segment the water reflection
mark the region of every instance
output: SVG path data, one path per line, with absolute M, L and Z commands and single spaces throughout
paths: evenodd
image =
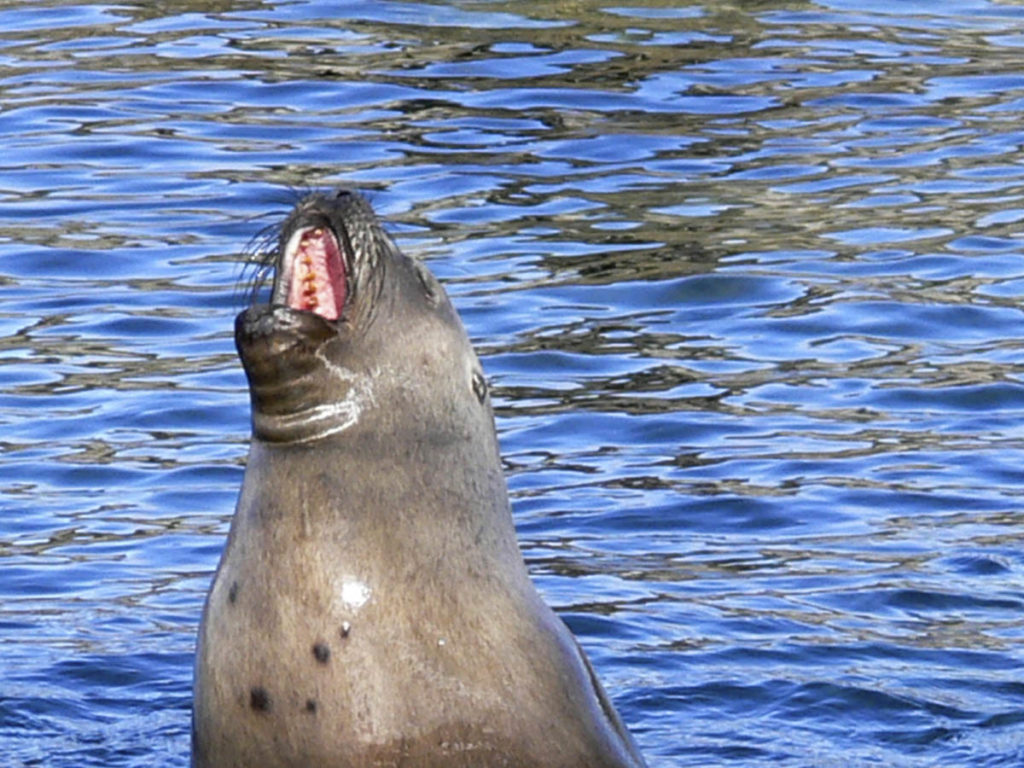
M 538 582 L 580 636 L 654 765 L 829 765 L 839 752 L 851 764 L 1017 765 L 1021 758 L 1020 618 L 1021 344 L 1019 339 L 1024 171 L 1019 162 L 1024 22 L 1019 6 L 978 0 L 943 2 L 563 3 L 170 2 L 87 7 L 57 3 L 0 9 L 0 136 L 0 425 L 0 554 L 4 748 L 16 765 L 186 765 L 190 668 L 195 621 L 236 495 L 248 432 L 247 399 L 230 340 L 232 316 L 246 300 L 245 247 L 306 188 L 345 182 L 367 189 L 405 249 L 426 257 L 454 297 L 491 375 L 523 547 Z

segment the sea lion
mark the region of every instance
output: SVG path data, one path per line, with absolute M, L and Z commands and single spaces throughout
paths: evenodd
M 372 766 L 414 766 L 418 768 L 625 768 L 645 763 L 567 627 L 543 602 L 529 578 L 515 536 L 485 378 L 461 322 L 442 287 L 422 264 L 400 253 L 366 201 L 352 190 L 310 195 L 300 201 L 282 228 L 270 305 L 253 305 L 237 317 L 234 337 L 250 386 L 253 436 L 240 497 L 200 625 L 195 672 L 192 763 L 195 768 L 368 768 Z

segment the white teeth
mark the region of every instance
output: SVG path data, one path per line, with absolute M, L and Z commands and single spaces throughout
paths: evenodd
M 285 249 L 286 261 L 290 261 L 294 256 L 299 244 L 306 234 L 314 230 L 314 227 L 304 227 L 296 230 L 290 237 Z
M 298 229 L 292 233 L 284 249 L 284 257 L 279 268 L 279 283 L 274 295 L 275 303 L 286 304 L 290 291 L 291 283 L 294 272 L 294 261 L 302 241 L 309 233 L 313 231 L 315 227 L 306 227 Z

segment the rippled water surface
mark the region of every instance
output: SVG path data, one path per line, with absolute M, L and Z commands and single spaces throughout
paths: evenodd
M 48 1 L 0 4 L 0 750 L 6 766 L 187 766 L 194 634 L 241 480 L 248 437 L 248 397 L 230 331 L 245 298 L 247 244 L 289 208 L 299 190 L 348 182 L 366 191 L 406 251 L 423 257 L 448 286 L 494 383 L 499 427 L 523 550 L 539 587 L 579 636 L 652 766 L 1019 766 L 1024 764 L 1024 343 L 1024 6 L 1003 1 L 678 2 L 125 2 L 104 6 Z

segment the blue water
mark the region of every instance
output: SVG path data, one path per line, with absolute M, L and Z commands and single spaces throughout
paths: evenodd
M 451 292 L 494 384 L 500 434 L 522 547 L 537 585 L 579 636 L 652 766 L 963 767 L 1024 765 L 1024 36 L 1024 7 L 985 0 L 832 0 L 747 3 L 621 2 L 123 2 L 109 6 L 48 0 L 0 5 L 0 764 L 62 768 L 187 766 L 194 634 L 241 480 L 249 431 L 247 393 L 230 332 L 245 299 L 247 246 L 307 188 L 351 183 L 366 191 L 406 251 L 425 259 Z

